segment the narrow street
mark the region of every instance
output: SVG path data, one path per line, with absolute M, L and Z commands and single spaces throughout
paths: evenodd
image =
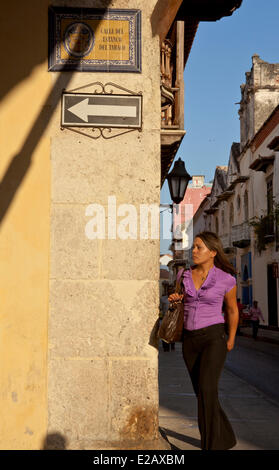
M 279 345 L 260 341 L 255 341 L 254 339 L 240 336 L 237 336 L 236 346 L 227 357 L 226 368 L 233 373 L 255 387 L 261 392 L 278 403 L 279 406 Z
M 279 437 L 278 433 L 279 417 L 279 345 L 254 340 L 246 337 L 238 336 L 234 350 L 228 353 L 226 363 L 219 383 L 219 396 L 221 404 L 230 420 L 237 438 L 237 444 L 233 450 L 279 450 Z M 182 358 L 181 344 L 176 344 L 176 351 L 164 352 L 161 345 L 159 351 L 159 382 L 160 404 L 159 420 L 161 429 L 175 448 L 183 450 L 200 450 L 200 440 L 197 422 L 197 410 L 196 399 Z

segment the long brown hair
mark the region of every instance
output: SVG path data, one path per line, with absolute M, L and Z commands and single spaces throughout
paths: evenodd
M 219 268 L 228 273 L 235 275 L 236 271 L 224 252 L 223 246 L 221 241 L 217 234 L 213 232 L 207 231 L 203 231 L 196 235 L 195 234 L 195 238 L 200 238 L 204 242 L 208 249 L 212 251 L 216 251 L 216 255 L 214 258 L 214 265 Z

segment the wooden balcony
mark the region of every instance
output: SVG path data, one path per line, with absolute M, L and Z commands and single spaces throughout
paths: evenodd
M 230 253 L 234 253 L 235 252 L 235 248 L 232 243 L 232 240 L 231 233 L 226 234 L 222 235 L 221 234 L 220 239 L 221 241 L 223 246 L 224 252 L 228 254 Z
M 275 217 L 271 214 L 269 214 L 263 218 L 264 226 L 264 237 L 265 243 L 270 243 L 274 241 L 275 239 L 276 232 L 275 225 Z
M 251 242 L 250 229 L 249 223 L 246 221 L 241 224 L 233 226 L 232 227 L 231 237 L 232 245 L 239 248 L 244 248 L 250 245 Z
M 186 132 L 184 129 L 184 82 L 183 75 L 185 66 L 198 25 L 198 21 L 189 19 L 185 28 L 183 20 L 174 22 L 166 38 L 162 41 L 161 48 L 161 182 L 162 186 L 172 164 L 179 147 Z
M 158 19 L 156 7 L 151 20 L 153 30 L 158 32 L 161 42 L 161 97 L 162 105 L 161 128 L 161 186 L 162 186 L 177 152 L 183 138 L 186 132 L 184 129 L 184 88 L 183 73 L 198 27 L 200 21 L 216 21 L 223 17 L 232 15 L 234 11 L 241 6 L 242 0 L 188 0 L 184 2 L 180 1 L 176 2 L 172 1 L 158 2 L 157 4 L 165 5 L 165 13 L 161 19 Z M 171 12 L 175 12 L 175 18 L 171 24 Z
M 161 111 L 162 109 L 161 118 L 161 129 L 179 129 L 180 125 L 179 100 L 181 89 L 181 87 L 175 86 L 176 80 L 174 73 L 175 64 L 173 62 L 172 56 L 176 55 L 174 50 L 175 46 L 169 39 L 163 41 L 161 48 Z

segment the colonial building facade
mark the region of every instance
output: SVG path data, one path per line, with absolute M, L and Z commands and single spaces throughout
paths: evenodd
M 279 311 L 278 298 L 278 264 L 279 260 L 278 241 L 278 209 L 279 197 L 278 142 L 279 64 L 270 64 L 265 62 L 255 54 L 252 59 L 252 70 L 246 73 L 246 83 L 241 86 L 242 95 L 239 113 L 241 134 L 239 143 L 232 143 L 228 166 L 216 168 L 212 192 L 205 205 L 200 207 L 194 219 L 194 234 L 202 228 L 215 231 L 221 238 L 224 249 L 237 271 L 238 296 L 244 304 L 250 305 L 256 299 L 263 312 L 266 325 L 277 327 Z

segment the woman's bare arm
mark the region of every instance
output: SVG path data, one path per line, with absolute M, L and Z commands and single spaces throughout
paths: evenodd
M 235 338 L 239 320 L 239 313 L 237 303 L 237 288 L 235 285 L 230 291 L 225 294 L 224 299 L 226 307 L 227 318 L 228 324 L 228 334 L 227 347 L 228 351 L 232 350 L 234 346 Z

